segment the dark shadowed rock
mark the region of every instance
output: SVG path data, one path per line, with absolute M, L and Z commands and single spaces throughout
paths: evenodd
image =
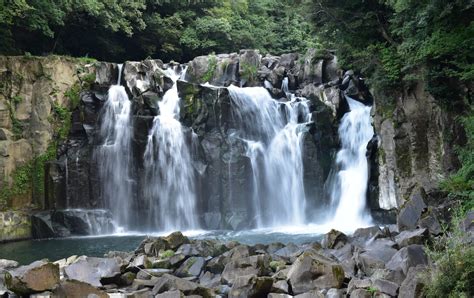
M 181 233 L 182 232 L 177 231 L 163 238 L 164 241 L 168 244 L 168 248 L 174 250 L 175 250 L 182 245 L 186 243 L 190 243 L 188 238 Z
M 347 236 L 343 233 L 339 231 L 332 229 L 332 230 L 323 236 L 322 245 L 323 248 L 337 249 L 343 247 L 347 242 Z
M 297 258 L 296 260 L 290 268 L 288 272 L 288 278 L 294 294 L 298 294 L 310 291 L 316 288 L 341 288 L 344 278 L 344 271 L 341 265 L 337 264 L 332 260 L 319 254 L 315 251 L 307 251 Z
M 429 231 L 426 229 L 415 229 L 417 230 L 407 231 L 403 231 L 398 235 L 395 238 L 395 240 L 399 246 L 400 247 L 404 247 L 413 244 L 425 244 L 425 243 L 429 238 Z
M 240 276 L 236 278 L 229 294 L 229 297 L 253 297 L 257 298 L 258 297 L 265 297 L 270 291 L 272 287 L 273 281 L 271 277 L 258 277 L 254 275 L 247 275 L 245 276 Z
M 427 206 L 426 205 L 424 199 L 426 195 L 423 189 L 419 188 L 401 208 L 397 217 L 397 224 L 400 231 L 412 229 L 415 229 L 420 218 L 423 212 Z
M 5 275 L 5 283 L 8 289 L 18 294 L 25 295 L 53 289 L 59 282 L 59 265 L 44 261 L 37 261 L 26 266 L 22 266 L 12 270 L 9 270 Z
M 419 266 L 409 268 L 405 279 L 402 283 L 399 290 L 399 296 L 401 297 L 412 298 L 421 297 L 423 289 L 425 285 L 424 281 L 426 276 L 427 270 L 426 266 L 422 265 L 417 265 Z
M 87 283 L 76 280 L 66 280 L 61 282 L 58 286 L 54 288 L 51 297 L 57 298 L 68 297 L 90 297 L 105 298 L 109 297 L 106 292 L 102 291 L 91 285 Z
M 256 255 L 244 258 L 241 258 L 230 262 L 226 265 L 222 274 L 222 280 L 227 283 L 233 284 L 236 278 L 240 276 L 248 275 L 252 275 L 261 276 L 269 274 L 270 270 L 269 268 L 270 258 L 268 255 L 262 255 Z
M 65 275 L 67 278 L 76 280 L 88 283 L 96 287 L 99 287 L 118 276 L 121 272 L 121 265 L 118 259 L 112 258 L 79 257 L 79 260 L 69 266 L 65 267 Z
M 408 273 L 408 268 L 419 265 L 428 265 L 428 260 L 423 248 L 423 246 L 419 245 L 410 245 L 403 248 L 398 251 L 391 259 L 386 265 L 386 268 L 390 270 L 402 270 L 405 275 Z

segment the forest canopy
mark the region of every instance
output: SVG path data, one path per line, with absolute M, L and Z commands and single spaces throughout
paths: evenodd
M 34 55 L 59 54 L 77 56 L 88 56 L 107 61 L 139 60 L 150 57 L 166 60 L 186 61 L 203 54 L 237 51 L 242 48 L 256 48 L 265 53 L 280 54 L 284 52 L 303 51 L 315 43 L 312 27 L 306 16 L 304 1 L 262 0 L 258 1 L 242 0 L 197 0 L 193 1 L 139 0 L 66 0 L 60 1 L 38 0 L 0 0 L 0 53 L 8 55 L 30 53 Z

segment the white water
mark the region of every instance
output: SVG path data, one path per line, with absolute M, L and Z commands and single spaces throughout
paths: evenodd
M 305 132 L 304 123 L 309 122 L 311 118 L 306 100 L 294 97 L 289 102 L 281 103 L 271 98 L 266 89 L 262 87 L 240 88 L 229 85 L 228 89 L 232 99 L 233 115 L 240 127 L 239 135 L 247 144 L 247 154 L 251 161 L 253 176 L 253 198 L 257 227 L 271 227 L 287 225 L 300 225 L 305 223 L 305 208 L 306 202 L 303 181 L 302 148 L 301 149 L 302 138 Z
M 103 110 L 102 122 L 99 131 L 99 135 L 103 142 L 96 153 L 96 157 L 99 167 L 99 176 L 101 180 L 101 196 L 103 197 L 106 207 L 111 210 L 115 222 L 120 226 L 128 226 L 130 222 L 132 195 L 132 188 L 133 182 L 131 178 L 130 171 L 132 127 L 131 126 L 131 103 L 127 95 L 123 86 L 118 85 L 114 85 L 109 88 L 107 99 L 104 105 Z M 120 83 L 121 69 L 122 65 L 119 65 L 119 74 L 118 83 Z
M 337 154 L 336 161 L 340 168 L 331 194 L 332 204 L 336 206 L 334 215 L 329 224 L 332 227 L 346 232 L 371 225 L 371 217 L 366 212 L 366 196 L 368 177 L 368 164 L 366 156 L 366 148 L 374 133 L 370 118 L 371 107 L 363 104 L 346 96 L 350 111 L 343 116 L 338 130 L 341 143 L 341 148 Z
M 148 140 L 144 156 L 146 181 L 145 190 L 145 196 L 148 205 L 144 207 L 147 212 L 146 227 L 152 231 L 161 230 L 181 230 L 194 229 L 198 227 L 195 208 L 196 204 L 194 178 L 190 149 L 186 141 L 186 137 L 179 119 L 180 109 L 179 105 L 180 99 L 178 95 L 177 82 L 181 75 L 170 69 L 165 72 L 173 81 L 173 86 L 164 94 L 163 98 L 159 103 L 160 114 L 154 118 L 153 126 L 149 133 Z

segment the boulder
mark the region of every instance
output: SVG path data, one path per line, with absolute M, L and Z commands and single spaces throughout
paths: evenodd
M 200 284 L 205 287 L 209 288 L 213 288 L 218 287 L 221 283 L 221 275 L 219 274 L 214 274 L 208 271 L 207 271 L 199 277 L 199 284 Z
M 311 291 L 294 296 L 294 297 L 303 298 L 325 298 L 325 296 L 322 290 L 313 290 Z
M 170 249 L 175 250 L 185 243 L 190 243 L 188 238 L 181 233 L 182 232 L 177 231 L 163 238 L 163 240 L 167 243 L 168 247 L 166 248 Z
M 413 267 L 409 268 L 405 279 L 402 283 L 399 290 L 399 296 L 401 297 L 412 298 L 421 297 L 425 283 L 424 283 L 427 270 L 426 266 L 422 265 L 420 265 Z
M 424 199 L 426 195 L 423 189 L 419 187 L 406 203 L 401 207 L 401 208 L 398 214 L 397 219 L 397 224 L 400 231 L 414 229 L 417 227 L 417 224 L 420 219 L 423 212 L 427 207 Z
M 288 272 L 288 278 L 294 294 L 298 294 L 310 291 L 316 288 L 341 288 L 344 278 L 344 271 L 341 265 L 337 264 L 332 260 L 319 254 L 315 251 L 306 251 L 296 259 L 296 260 L 290 268 Z
M 230 262 L 226 265 L 222 274 L 222 280 L 227 283 L 233 284 L 236 278 L 240 276 L 248 275 L 252 275 L 261 276 L 269 274 L 270 270 L 269 266 L 270 260 L 270 256 L 262 254 L 238 259 Z
M 183 298 L 185 297 L 183 293 L 182 292 L 178 290 L 173 290 L 175 291 L 167 291 L 160 294 L 158 294 L 153 297 L 157 298 Z
M 345 234 L 339 231 L 332 229 L 331 231 L 324 235 L 321 244 L 323 248 L 336 249 L 343 247 L 347 242 L 348 238 Z
M 373 274 L 376 269 L 381 269 L 385 268 L 386 262 L 390 261 L 393 256 L 397 253 L 397 250 L 392 247 L 393 242 L 379 241 L 374 241 L 369 245 L 360 253 L 355 253 L 354 257 L 356 264 L 365 274 L 369 276 Z
M 129 264 L 127 268 L 127 270 L 129 270 L 136 273 L 141 269 L 147 268 L 151 268 L 153 266 L 152 265 L 151 261 L 149 261 L 147 256 L 143 254 L 141 254 L 139 255 L 134 257 L 134 258 Z
M 5 275 L 5 283 L 8 289 L 20 295 L 24 295 L 51 290 L 59 283 L 60 274 L 59 273 L 59 265 L 44 261 L 36 261 L 26 266 L 22 266 L 12 270 L 9 270 Z
M 176 270 L 175 275 L 181 277 L 195 276 L 195 277 L 199 276 L 201 272 L 205 265 L 205 259 L 202 257 L 190 257 Z
M 338 289 L 332 288 L 327 291 L 325 298 L 342 298 L 346 297 L 346 293 L 345 289 Z
M 410 245 L 403 248 L 398 251 L 391 259 L 386 265 L 386 268 L 390 270 L 402 270 L 405 275 L 408 273 L 408 268 L 419 265 L 428 265 L 428 260 L 423 248 L 423 246 L 419 245 Z
M 244 276 L 240 276 L 236 278 L 228 296 L 229 297 L 264 297 L 269 293 L 272 288 L 273 280 L 271 277 L 258 277 L 254 275 L 248 275 Z
M 87 297 L 108 298 L 109 296 L 106 292 L 102 291 L 91 285 L 87 283 L 76 280 L 64 280 L 54 288 L 51 297 L 57 298 L 64 297 Z
M 372 283 L 373 288 L 377 289 L 379 292 L 387 294 L 391 296 L 396 296 L 398 291 L 399 285 L 393 282 L 382 279 L 374 279 L 373 278 Z
M 114 258 L 80 257 L 76 262 L 64 268 L 66 278 L 80 281 L 88 283 L 96 287 L 99 287 L 109 282 L 120 275 L 121 271 L 121 263 L 118 259 Z
M 287 281 L 285 280 L 277 280 L 279 281 L 274 281 L 272 286 L 271 291 L 273 293 L 281 293 L 288 294 L 289 292 L 289 286 Z
M 19 266 L 19 263 L 17 261 L 4 259 L 0 259 L 0 269 L 8 269 L 15 268 Z
M 364 289 L 357 289 L 350 293 L 350 298 L 371 298 L 373 297 L 372 293 Z
M 213 294 L 211 290 L 193 282 L 167 274 L 162 275 L 164 276 L 158 278 L 154 287 L 153 288 L 153 295 L 160 294 L 169 291 L 173 291 L 178 290 L 187 296 L 190 295 L 200 295 L 203 297 L 213 297 Z
M 403 231 L 398 235 L 395 237 L 395 241 L 396 241 L 399 247 L 405 247 L 412 244 L 425 244 L 425 243 L 429 238 L 429 232 L 428 230 L 423 228 L 424 229 L 419 229 L 408 231 Z

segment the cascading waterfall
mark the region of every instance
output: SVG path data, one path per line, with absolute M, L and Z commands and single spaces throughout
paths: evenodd
M 119 71 L 117 84 L 110 87 L 103 109 L 102 120 L 99 131 L 99 135 L 103 143 L 98 147 L 96 159 L 98 163 L 99 176 L 101 180 L 101 195 L 104 199 L 105 204 L 112 212 L 114 221 L 120 226 L 125 228 L 131 224 L 130 221 L 133 183 L 131 176 L 130 169 L 132 128 L 131 125 L 131 104 L 124 87 L 119 85 L 122 66 L 121 64 L 117 66 Z
M 239 88 L 231 85 L 228 89 L 232 99 L 233 115 L 240 127 L 239 137 L 247 143 L 247 154 L 250 158 L 253 172 L 253 197 L 257 226 L 262 227 L 292 225 L 299 225 L 305 223 L 305 197 L 303 181 L 302 146 L 302 140 L 307 122 L 311 121 L 311 115 L 306 100 L 292 96 L 290 101 L 284 102 L 279 102 L 273 99 L 265 88 L 261 87 Z
M 195 193 L 194 176 L 190 149 L 186 141 L 186 135 L 179 120 L 180 109 L 179 105 L 180 99 L 178 95 L 177 82 L 181 74 L 172 69 L 167 69 L 166 74 L 173 80 L 173 86 L 164 94 L 163 98 L 159 103 L 160 114 L 154 118 L 153 125 L 148 137 L 148 141 L 144 155 L 146 183 L 144 192 L 147 202 L 148 217 L 145 224 L 148 229 L 174 230 L 178 229 L 182 230 L 198 228 L 195 207 L 196 203 Z
M 351 231 L 355 228 L 367 226 L 371 225 L 371 219 L 370 215 L 366 214 L 366 196 L 368 177 L 368 162 L 366 157 L 367 145 L 373 136 L 374 132 L 370 118 L 371 107 L 350 98 L 346 96 L 350 111 L 343 116 L 338 130 L 341 143 L 341 148 L 337 154 L 336 162 L 338 163 L 340 169 L 336 177 L 331 194 L 333 205 L 336 206 L 334 216 L 331 222 L 332 227 L 337 228 L 343 231 Z

